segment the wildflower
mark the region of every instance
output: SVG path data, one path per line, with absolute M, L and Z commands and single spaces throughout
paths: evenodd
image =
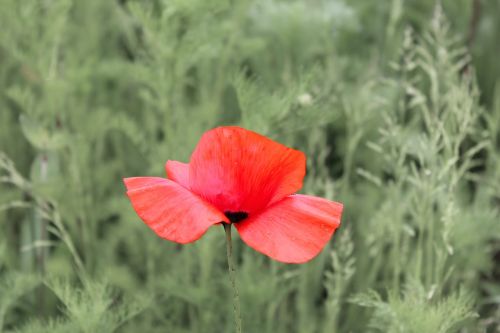
M 312 105 L 313 101 L 313 100 L 312 96 L 308 93 L 306 93 L 299 95 L 297 98 L 298 101 L 300 106 L 308 106 Z
M 188 243 L 199 239 L 211 225 L 222 223 L 234 224 L 244 242 L 254 249 L 276 260 L 289 263 L 303 263 L 315 257 L 330 239 L 340 222 L 342 204 L 313 196 L 294 194 L 301 188 L 305 173 L 306 159 L 303 153 L 285 146 L 254 132 L 238 127 L 219 127 L 204 133 L 188 164 L 172 161 L 165 163 L 168 179 L 155 177 L 136 177 L 124 179 L 128 195 L 135 210 L 141 219 L 162 238 L 179 243 Z

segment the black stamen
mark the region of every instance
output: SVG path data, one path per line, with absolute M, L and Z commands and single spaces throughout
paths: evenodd
M 241 221 L 247 218 L 248 217 L 248 213 L 244 212 L 233 212 L 227 211 L 223 214 L 229 219 L 231 223 L 236 223 Z

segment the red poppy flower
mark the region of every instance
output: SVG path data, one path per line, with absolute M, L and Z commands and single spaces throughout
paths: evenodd
M 342 204 L 313 196 L 294 194 L 301 188 L 305 172 L 306 157 L 303 153 L 280 144 L 254 132 L 238 127 L 219 127 L 205 133 L 193 153 L 189 164 L 173 161 L 166 162 L 167 179 L 155 177 L 136 177 L 124 179 L 128 195 L 135 210 L 141 219 L 162 238 L 179 243 L 188 243 L 199 239 L 211 225 L 222 223 L 233 223 L 244 242 L 254 249 L 278 261 L 290 263 L 303 263 L 315 257 L 330 239 L 340 222 Z

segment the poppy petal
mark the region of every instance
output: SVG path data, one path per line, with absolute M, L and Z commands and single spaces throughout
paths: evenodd
M 168 160 L 165 166 L 168 178 L 188 189 L 189 189 L 189 164 L 176 161 Z
M 125 178 L 124 182 L 127 188 L 127 194 L 138 216 L 159 236 L 168 240 L 183 244 L 195 241 L 201 237 L 209 227 L 215 224 L 228 221 L 224 215 L 214 207 L 185 188 L 173 181 L 167 179 L 155 177 L 135 177 L 131 178 Z
M 302 152 L 292 149 L 254 132 L 238 127 L 219 127 L 204 133 L 191 157 L 189 177 L 191 190 L 198 194 L 224 212 L 244 212 L 248 213 L 257 212 L 289 195 L 294 193 L 302 187 L 302 183 L 305 173 L 305 156 Z
M 243 241 L 252 248 L 278 261 L 289 263 L 303 263 L 309 261 L 319 253 L 328 242 L 336 229 L 339 225 L 343 206 L 339 203 L 316 197 L 304 195 L 292 195 L 276 203 L 259 214 L 236 224 L 235 225 Z

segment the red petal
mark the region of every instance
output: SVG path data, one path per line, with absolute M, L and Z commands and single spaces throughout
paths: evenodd
M 219 127 L 205 133 L 192 155 L 190 163 L 190 188 L 222 211 L 240 212 L 241 211 L 249 213 L 260 211 L 270 204 L 298 191 L 302 186 L 302 181 L 305 174 L 305 155 L 301 152 L 287 147 L 254 132 L 237 127 Z
M 303 195 L 292 195 L 275 204 L 257 215 L 235 224 L 243 241 L 256 250 L 278 261 L 289 263 L 301 263 L 309 261 L 318 254 L 327 243 L 340 223 L 343 206 L 339 203 L 316 197 Z
M 189 164 L 176 161 L 168 160 L 165 166 L 168 178 L 188 189 L 189 189 Z
M 168 179 L 153 177 L 136 177 L 123 179 L 127 189 L 127 194 L 132 204 L 134 209 L 141 219 L 159 236 L 168 240 L 180 243 L 187 243 L 192 242 L 200 238 L 211 225 L 223 222 L 228 222 L 227 218 L 217 209 L 182 186 Z

